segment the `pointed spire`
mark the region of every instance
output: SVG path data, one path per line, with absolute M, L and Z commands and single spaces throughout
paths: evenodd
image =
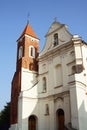
M 30 20 L 30 13 L 28 13 L 27 18 L 27 24 L 29 24 Z
M 30 25 L 30 24 L 27 23 L 27 24 L 23 31 L 18 40 L 25 35 L 25 34 L 35 38 L 38 39 L 39 39 L 35 33 Z

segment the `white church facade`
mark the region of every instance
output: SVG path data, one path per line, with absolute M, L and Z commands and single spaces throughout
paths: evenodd
M 87 130 L 87 44 L 77 35 L 73 35 L 69 33 L 67 26 L 56 21 L 54 21 L 48 30 L 46 37 L 46 41 L 43 50 L 39 54 L 39 39 L 28 22 L 23 32 L 17 41 L 17 54 L 16 71 L 13 78 L 12 82 L 11 99 L 11 125 L 9 130 Z

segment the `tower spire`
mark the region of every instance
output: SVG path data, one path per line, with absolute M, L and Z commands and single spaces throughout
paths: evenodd
M 30 20 L 30 14 L 28 12 L 27 19 L 27 24 L 29 24 Z

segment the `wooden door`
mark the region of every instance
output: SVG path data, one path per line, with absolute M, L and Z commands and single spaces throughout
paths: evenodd
M 29 129 L 27 130 L 36 130 L 36 120 L 35 116 L 30 116 L 29 119 Z
M 58 130 L 64 130 L 64 111 L 61 109 L 60 108 L 57 112 L 58 125 Z

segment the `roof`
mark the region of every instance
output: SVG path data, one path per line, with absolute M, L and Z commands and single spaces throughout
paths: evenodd
M 37 39 L 39 39 L 33 30 L 29 23 L 28 23 L 24 29 L 18 40 L 25 35 L 25 34 L 33 37 Z

